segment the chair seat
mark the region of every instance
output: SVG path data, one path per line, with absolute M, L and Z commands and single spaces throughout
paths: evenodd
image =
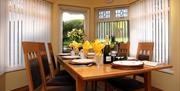
M 76 91 L 75 86 L 48 86 L 46 89 L 46 91 L 75 91 L 75 89 Z
M 58 72 L 55 76 L 70 76 L 70 75 L 66 70 L 62 70 Z
M 123 91 L 132 91 L 138 89 L 144 88 L 144 83 L 141 82 L 127 77 L 123 77 L 121 78 L 116 78 L 108 79 L 108 83 L 114 87 L 119 89 Z
M 75 81 L 72 77 L 68 76 L 58 76 L 53 79 L 47 81 L 47 85 L 50 86 L 62 86 L 71 85 L 75 85 Z
M 137 74 L 138 76 L 143 77 L 144 77 L 144 74 L 142 72 L 141 74 Z

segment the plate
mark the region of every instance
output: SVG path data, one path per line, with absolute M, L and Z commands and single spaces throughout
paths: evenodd
M 96 54 L 94 53 L 88 53 L 88 56 L 94 56 Z
M 72 64 L 88 64 L 93 63 L 95 62 L 91 59 L 75 59 L 70 62 Z
M 134 61 L 132 60 L 138 60 L 134 57 L 129 57 L 126 59 Z
M 80 56 L 62 56 L 63 59 L 75 59 L 80 58 Z
M 142 69 L 144 65 L 145 64 L 141 61 L 130 61 L 124 60 L 122 61 L 114 61 L 112 64 L 113 69 L 114 68 L 123 69 L 129 70 L 128 69 L 130 70 L 137 69 Z
M 58 53 L 59 56 L 69 56 L 71 54 L 69 53 Z

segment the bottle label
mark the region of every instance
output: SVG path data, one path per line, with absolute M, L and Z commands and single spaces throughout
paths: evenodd
M 111 56 L 106 56 L 106 62 L 111 62 Z

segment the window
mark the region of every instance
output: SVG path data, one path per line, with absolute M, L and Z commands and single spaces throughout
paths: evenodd
M 63 27 L 62 25 L 63 29 L 63 47 L 62 52 L 70 52 L 71 49 L 67 46 L 73 41 L 68 37 L 68 32 L 71 32 L 73 28 L 74 29 L 81 29 L 84 33 L 84 25 L 85 17 L 83 13 L 68 11 L 64 11 L 62 15 L 63 23 Z
M 140 42 L 154 42 L 154 50 L 153 57 L 154 55 L 153 61 L 155 61 L 161 63 L 169 63 L 168 56 L 168 51 L 169 53 L 168 47 L 169 47 L 168 43 L 169 35 L 169 0 L 140 0 L 142 1 L 138 1 L 130 6 L 129 11 L 130 29 L 130 37 L 131 45 L 130 50 L 131 55 L 135 55 L 136 53 L 137 43 Z
M 128 42 L 129 40 L 129 28 L 128 13 L 128 9 L 126 8 L 114 8 L 112 9 L 98 9 L 97 12 L 97 30 L 96 35 L 97 33 L 97 38 L 101 40 L 102 41 L 104 41 L 105 36 L 108 35 L 109 37 L 114 36 L 115 36 L 115 40 L 119 42 Z
M 8 52 L 8 59 L 6 67 L 8 72 L 10 70 L 15 70 L 20 68 L 24 68 L 24 63 L 22 53 L 23 53 L 22 50 L 21 42 L 24 41 L 31 41 L 48 42 L 50 41 L 50 37 L 51 31 L 50 33 L 51 27 L 51 4 L 45 1 L 33 0 L 9 0 L 8 3 L 8 32 L 7 30 L 8 36 L 8 44 L 7 48 Z
M 70 30 L 71 32 L 73 28 L 76 28 L 76 30 L 82 29 L 85 35 L 88 35 L 85 38 L 85 40 L 89 40 L 90 36 L 89 38 L 90 31 L 89 33 L 89 22 L 90 10 L 87 8 L 73 6 L 65 5 L 61 5 L 59 6 L 60 8 L 59 13 L 60 13 L 59 17 L 60 19 L 60 23 L 59 21 L 60 25 L 59 34 L 56 35 L 59 35 L 59 47 L 58 52 L 68 52 L 70 51 L 68 46 L 70 42 L 71 40 L 72 42 L 72 39 L 68 37 L 67 36 L 67 35 Z M 79 40 L 78 41 L 79 42 L 83 42 Z M 78 40 L 77 39 L 75 39 L 76 41 Z

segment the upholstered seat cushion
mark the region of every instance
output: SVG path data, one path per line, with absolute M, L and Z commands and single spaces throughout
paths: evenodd
M 58 76 L 70 76 L 70 75 L 66 70 L 62 70 L 60 71 L 55 75 Z
M 48 86 L 46 91 L 75 91 L 75 89 L 76 91 L 75 86 Z
M 71 85 L 75 85 L 75 81 L 72 77 L 68 76 L 58 76 L 53 79 L 47 81 L 47 85 L 50 86 L 62 86 Z
M 138 60 L 149 60 L 149 55 L 138 55 Z
M 139 89 L 144 87 L 144 84 L 143 83 L 133 79 L 127 77 L 123 77 L 121 78 L 117 78 L 109 79 L 108 82 L 113 86 L 123 91 L 132 91 L 136 89 Z

